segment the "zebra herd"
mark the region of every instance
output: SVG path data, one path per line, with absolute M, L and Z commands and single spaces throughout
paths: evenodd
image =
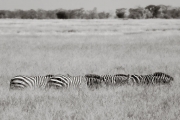
M 38 88 L 43 89 L 48 89 L 52 88 L 56 89 L 73 87 L 77 87 L 83 84 L 88 86 L 90 88 L 98 88 L 102 86 L 112 86 L 131 85 L 152 85 L 169 84 L 174 80 L 171 76 L 161 72 L 155 72 L 154 74 L 142 75 L 127 75 L 123 74 L 109 75 L 101 75 L 91 74 L 87 74 L 84 76 L 78 76 L 62 75 L 60 74 L 56 75 L 36 76 L 25 76 L 19 75 L 21 76 L 16 76 L 10 80 L 10 89 L 23 89 L 27 88 L 34 89 Z

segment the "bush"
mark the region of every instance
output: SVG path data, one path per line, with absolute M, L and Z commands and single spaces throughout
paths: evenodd
M 106 19 L 110 17 L 111 16 L 110 13 L 103 12 L 99 12 L 101 13 L 98 13 L 98 18 L 101 19 Z
M 132 14 L 131 14 L 127 17 L 129 18 L 136 19 L 140 19 L 141 17 L 142 16 L 138 13 L 134 13 Z
M 176 18 L 180 18 L 180 8 L 163 5 L 156 5 L 158 6 L 152 5 L 148 5 L 145 9 L 141 7 L 140 7 L 133 9 L 129 9 L 129 14 L 126 8 L 124 8 L 116 9 L 116 15 L 113 15 L 114 12 L 98 12 L 96 7 L 92 10 L 86 10 L 86 12 L 83 8 L 77 9 L 67 10 L 63 9 L 51 10 L 44 10 L 40 9 L 36 10 L 30 9 L 32 10 L 22 10 L 18 9 L 13 11 L 5 10 L 0 10 L 0 18 L 9 18 L 28 19 L 57 19 L 55 18 L 62 19 L 107 19 L 113 16 L 113 18 L 130 18 L 135 19 L 154 18 L 163 18 L 167 19 Z
M 129 9 L 129 13 L 130 13 L 128 17 L 134 19 L 139 19 L 144 18 L 144 11 L 143 10 L 145 9 L 141 8 L 136 8 L 138 9 Z
M 4 10 L 0 10 L 0 18 L 5 18 L 5 11 Z
M 116 16 L 119 18 L 124 18 L 125 16 L 126 8 L 122 8 L 120 9 L 116 9 Z
M 83 17 L 84 9 L 82 8 L 80 9 L 69 10 L 67 11 L 68 19 L 81 19 Z
M 56 13 L 58 19 L 68 19 L 68 16 L 66 11 L 58 11 L 60 12 Z

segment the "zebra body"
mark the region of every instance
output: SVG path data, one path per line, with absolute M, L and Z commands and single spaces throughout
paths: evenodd
M 50 88 L 55 88 L 57 89 L 62 88 L 75 87 L 79 87 L 84 81 L 85 83 L 85 78 L 82 76 L 76 76 L 62 75 L 56 75 L 51 78 L 50 79 L 48 82 L 48 85 L 46 85 Z
M 138 85 L 149 84 L 154 84 L 155 80 L 153 76 L 154 75 L 131 75 L 130 79 L 130 83 L 134 85 L 134 84 Z
M 117 75 L 103 75 L 101 76 L 103 80 L 103 81 L 105 84 L 107 86 L 112 85 L 110 86 L 118 85 L 122 85 L 128 83 L 129 75 L 119 74 L 115 74 Z
M 170 82 L 174 80 L 174 78 L 169 75 L 166 74 L 161 72 L 156 72 L 152 75 L 158 80 L 156 81 L 160 84 L 167 84 L 172 83 Z
M 47 83 L 50 78 L 50 76 L 23 76 L 19 75 L 21 76 L 15 76 L 15 77 L 11 79 L 10 84 L 10 89 L 23 89 L 27 88 L 34 89 L 38 88 L 43 89 L 46 87 Z
M 103 80 L 101 76 L 100 75 L 92 74 L 86 74 L 85 77 L 87 84 L 88 87 L 91 88 L 97 88 L 101 86 L 102 86 L 102 81 L 103 83 L 102 79 Z
M 134 84 L 139 85 L 147 85 L 154 84 L 152 85 L 159 84 L 169 84 L 172 80 L 173 82 L 173 78 L 170 76 L 166 74 L 158 72 L 155 72 L 157 73 L 146 75 L 131 75 L 129 83 L 133 84 L 134 86 Z

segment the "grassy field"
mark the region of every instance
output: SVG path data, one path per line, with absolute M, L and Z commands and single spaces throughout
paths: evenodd
M 176 120 L 180 119 L 180 20 L 162 20 L 158 19 L 148 20 L 12 20 L 9 19 L 5 20 L 0 20 L 0 106 L 0 120 L 7 120 L 72 120 L 122 120 Z M 102 88 L 94 91 L 90 90 L 85 86 L 75 89 L 62 90 L 56 91 L 52 90 L 44 91 L 9 91 L 9 83 L 11 78 L 17 75 L 35 75 L 58 74 L 83 75 L 88 73 L 103 74 L 115 74 L 119 73 L 132 74 L 151 74 L 158 71 L 167 73 L 175 78 L 171 86 L 123 86 L 116 88 Z

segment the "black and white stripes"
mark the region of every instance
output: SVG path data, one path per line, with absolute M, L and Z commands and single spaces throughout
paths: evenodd
M 97 88 L 101 87 L 103 82 L 103 78 L 99 75 L 93 74 L 86 74 L 85 77 L 87 84 L 88 87 L 91 88 Z
M 121 74 L 118 74 L 114 75 L 103 75 L 101 76 L 103 80 L 103 82 L 104 82 L 106 86 L 110 86 L 123 85 L 128 83 L 128 78 L 129 80 L 130 75 Z
M 76 87 L 80 86 L 84 81 L 85 83 L 85 77 L 83 76 L 77 76 L 63 75 L 57 75 L 53 76 L 48 82 L 47 85 L 49 88 L 57 88 L 55 89 L 61 88 Z
M 173 77 L 170 76 L 164 73 L 159 72 L 155 72 L 157 73 L 146 75 L 131 75 L 130 80 L 129 78 L 129 83 L 133 84 L 134 86 L 134 84 L 139 85 L 154 85 L 159 84 L 157 85 L 164 84 L 170 84 L 172 80 L 173 81 L 174 80 Z
M 11 79 L 10 84 L 10 89 L 26 89 L 24 88 L 37 89 L 35 88 L 44 89 L 46 86 L 48 81 L 50 80 L 51 76 L 23 76 L 19 75 L 21 76 L 15 76 L 15 77 Z
M 23 89 L 27 88 L 34 89 L 38 88 L 42 89 L 49 88 L 57 88 L 55 89 L 64 88 L 68 88 L 72 87 L 76 88 L 80 86 L 81 85 L 86 85 L 90 88 L 98 88 L 103 86 L 103 85 L 112 87 L 113 86 L 132 85 L 152 85 L 169 84 L 174 80 L 173 77 L 161 72 L 155 72 L 154 74 L 144 75 L 127 75 L 123 74 L 107 75 L 85 74 L 87 75 L 83 76 L 78 76 L 62 75 L 61 74 L 55 75 L 51 75 L 51 74 L 44 76 L 16 76 L 10 80 L 10 89 Z
M 153 74 L 153 75 L 157 81 L 156 82 L 156 83 L 163 84 L 169 84 L 174 80 L 172 76 L 171 78 L 171 76 L 161 72 L 157 72 Z
M 151 83 L 154 83 L 155 79 L 154 81 L 154 76 L 152 75 L 131 75 L 130 79 L 130 83 L 134 85 L 134 84 L 139 85 L 145 85 L 146 84 L 147 85 Z

